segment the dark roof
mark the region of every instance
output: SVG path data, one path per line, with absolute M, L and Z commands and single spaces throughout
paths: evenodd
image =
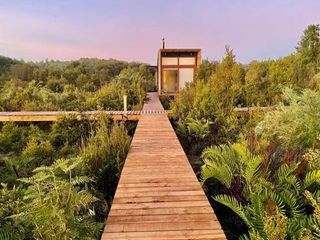
M 193 48 L 195 49 L 159 49 L 160 52 L 199 52 L 202 50 L 198 48 Z

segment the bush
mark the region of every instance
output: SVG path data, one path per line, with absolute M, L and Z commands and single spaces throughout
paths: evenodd
M 119 125 L 115 124 L 110 128 L 109 123 L 105 116 L 101 116 L 97 129 L 93 131 L 87 143 L 83 148 L 83 154 L 89 174 L 95 179 L 98 190 L 103 193 L 105 198 L 109 200 L 113 197 L 120 175 L 124 161 L 128 151 L 131 139 L 127 134 L 127 132 L 123 123 Z
M 317 148 L 320 144 L 320 126 L 319 122 L 320 116 L 320 93 L 310 90 L 305 90 L 300 94 L 296 93 L 291 89 L 286 89 L 284 92 L 284 98 L 285 104 L 279 104 L 274 111 L 267 113 L 263 121 L 259 123 L 256 129 L 256 133 L 264 139 L 273 139 L 278 141 L 287 149 L 306 150 L 310 148 Z
M 54 148 L 58 149 L 62 147 L 67 147 L 73 148 L 74 153 L 81 145 L 82 141 L 86 141 L 89 136 L 91 131 L 95 124 L 88 119 L 84 116 L 80 116 L 81 120 L 78 119 L 77 116 L 73 115 L 65 116 L 67 115 L 62 115 L 57 121 L 53 123 L 49 137 L 50 141 L 54 147 Z
M 40 141 L 34 138 L 32 138 L 27 144 L 26 149 L 25 147 L 23 151 L 21 156 L 24 162 L 26 167 L 31 170 L 42 165 L 47 165 L 51 164 L 53 160 L 54 150 L 52 146 L 48 140 L 40 140 Z
M 3 127 L 1 128 L 0 137 L 0 152 L 3 153 L 8 153 L 13 152 L 17 153 L 21 152 L 21 150 L 26 144 L 26 138 L 27 132 L 25 128 L 19 127 L 14 123 L 12 122 L 7 122 L 9 123 L 4 123 Z

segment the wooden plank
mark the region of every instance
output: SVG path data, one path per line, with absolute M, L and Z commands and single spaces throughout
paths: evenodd
M 136 216 L 153 215 L 178 215 L 176 216 L 187 214 L 200 214 L 211 213 L 212 215 L 212 210 L 211 206 L 208 206 L 204 207 L 187 207 L 167 208 L 146 209 L 112 209 L 112 211 L 110 211 L 109 216 L 128 216 L 132 215 Z
M 167 116 L 160 103 L 157 94 L 152 94 L 150 102 L 144 105 L 131 145 L 120 179 L 103 234 L 102 239 L 226 239 L 223 231 L 192 169 Z
M 163 231 L 149 232 L 151 231 L 145 232 L 133 232 L 111 233 L 104 233 L 104 234 L 102 238 L 103 240 L 116 239 L 124 239 L 147 240 L 145 239 L 152 240 L 167 240 L 165 239 L 172 240 L 194 239 L 203 240 L 219 240 L 226 239 L 223 233 L 222 234 L 220 230 L 181 230 L 177 231 Z
M 171 208 L 184 207 L 207 206 L 208 206 L 208 203 L 209 202 L 201 200 L 203 201 L 191 201 L 183 202 L 185 201 L 175 202 L 155 202 L 147 203 L 141 202 L 143 203 L 138 203 L 116 204 L 112 205 L 113 209 L 147 209 L 152 208 L 150 209 L 157 208 Z
M 204 230 L 221 229 L 219 222 L 215 221 L 200 221 L 194 222 L 196 221 L 192 222 L 167 222 L 139 223 L 113 223 L 106 226 L 105 231 L 106 232 L 127 232 L 138 231 L 136 232 L 143 231 L 158 231 L 187 230 L 185 229 L 194 230 L 199 230 L 203 229 Z
M 197 186 L 200 184 L 193 181 L 186 181 L 188 182 L 178 183 L 174 183 L 170 182 L 166 183 L 161 182 L 159 183 L 119 183 L 118 187 L 125 188 L 133 188 L 150 187 L 148 188 L 155 187 L 173 187 L 182 186 L 180 187 L 187 186 Z
M 173 214 L 165 215 L 152 215 L 136 216 L 132 215 L 120 216 L 109 216 L 108 219 L 109 222 L 119 222 L 126 223 L 128 222 L 133 223 L 142 222 L 146 223 L 155 222 L 179 222 L 208 221 L 217 221 L 215 215 L 207 213 L 203 214 L 183 214 L 177 215 Z
M 205 196 L 202 194 L 200 195 L 186 195 L 166 196 L 152 196 L 144 197 L 146 196 L 140 197 L 134 197 L 136 198 L 128 197 L 122 197 L 119 196 L 115 198 L 114 197 L 113 204 L 122 203 L 141 203 L 168 202 L 172 202 L 191 201 L 197 201 L 201 200 L 205 201 L 207 200 Z
M 200 190 L 200 187 L 198 186 L 190 186 L 180 185 L 182 186 L 164 187 L 150 187 L 132 188 L 119 188 L 118 187 L 117 192 L 127 192 L 125 193 L 132 192 L 150 192 L 154 191 L 159 192 L 165 191 L 163 192 L 174 191 L 195 191 Z
M 145 197 L 160 196 L 184 196 L 189 195 L 187 196 L 199 195 L 203 195 L 203 193 L 201 190 L 195 191 L 159 191 L 153 190 L 155 191 L 143 192 L 136 192 L 138 191 L 130 192 L 116 192 L 118 193 L 114 196 L 119 198 L 121 197 L 125 198 L 128 197 L 135 198 L 143 196 Z

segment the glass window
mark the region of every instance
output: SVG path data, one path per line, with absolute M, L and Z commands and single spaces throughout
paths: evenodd
M 162 87 L 162 91 L 165 92 L 170 93 L 174 93 L 178 92 L 178 69 L 165 69 L 163 70 L 162 83 L 163 81 Z
M 162 57 L 162 65 L 178 65 L 178 58 L 172 57 Z
M 180 57 L 179 60 L 179 65 L 195 65 L 195 58 L 193 57 Z
M 186 84 L 189 83 L 193 82 L 194 73 L 194 69 L 192 68 L 180 68 L 179 71 L 179 90 L 180 90 L 185 87 Z

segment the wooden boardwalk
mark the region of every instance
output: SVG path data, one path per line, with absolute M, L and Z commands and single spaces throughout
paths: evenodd
M 21 121 L 26 122 L 31 121 L 36 122 L 53 121 L 57 121 L 60 117 L 65 116 L 76 116 L 80 121 L 84 117 L 89 119 L 94 120 L 98 114 L 102 112 L 110 116 L 114 120 L 138 120 L 141 113 L 141 111 L 127 111 L 126 116 L 124 111 L 85 111 L 81 112 L 77 111 L 17 111 L 13 112 L 0 112 L 0 122 L 15 121 Z
M 161 114 L 153 114 L 153 111 L 164 111 L 156 93 L 151 93 L 149 102 L 145 104 L 124 166 L 103 234 L 101 239 L 151 239 L 227 239 L 194 173 L 182 148 L 165 112 Z

